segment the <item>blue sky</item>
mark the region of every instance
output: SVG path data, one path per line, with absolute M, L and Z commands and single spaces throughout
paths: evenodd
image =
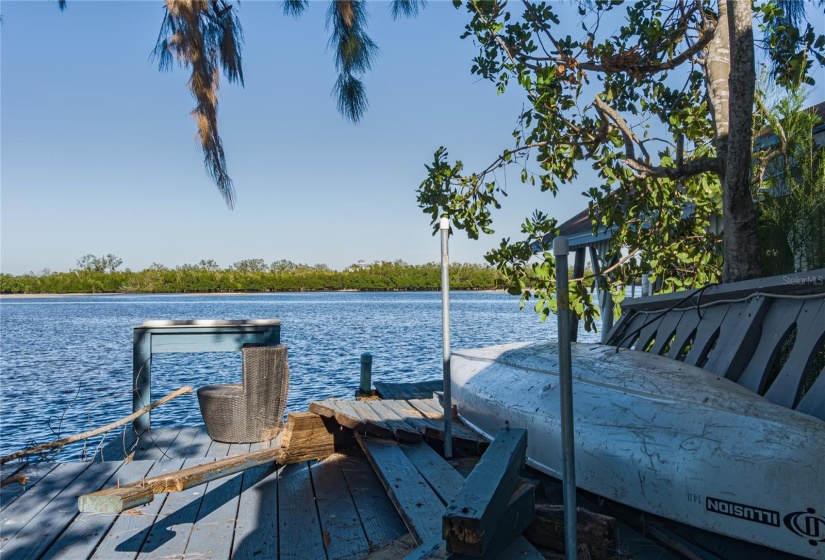
M 0 85 L 0 147 L 2 158 L 0 205 L 0 271 L 12 273 L 71 270 L 82 255 L 112 253 L 122 258 L 125 266 L 139 271 L 155 262 L 171 266 L 212 258 L 224 267 L 246 258 L 285 259 L 341 269 L 363 258 L 421 263 L 439 260 L 439 245 L 414 197 L 435 149 L 443 145 L 470 170 L 484 167 L 506 146 L 523 101 L 518 91 L 497 96 L 494 86 L 469 74 L 474 45 L 460 38 L 467 16 L 450 2 L 432 1 L 417 19 L 392 21 L 386 1 L 371 4 L 370 33 L 381 53 L 365 80 L 371 106 L 362 122 L 353 126 L 339 115 L 330 93 L 336 78 L 324 23 L 326 4 L 314 1 L 301 19 L 285 18 L 276 2 L 243 2 L 239 8 L 246 39 L 244 50 L 245 88 L 224 84 L 220 108 L 220 128 L 237 196 L 236 210 L 229 211 L 205 171 L 190 112 L 195 103 L 184 86 L 188 76 L 182 69 L 162 74 L 149 59 L 163 17 L 161 2 L 71 1 L 63 14 L 54 2 L 4 1 Z M 483 262 L 483 255 L 503 237 L 518 236 L 520 222 L 538 207 L 563 221 L 586 206 L 587 180 L 556 198 L 520 183 L 513 171 L 505 208 L 496 215 L 496 235 L 469 242 L 461 232 L 451 240 L 451 259 L 456 262 Z

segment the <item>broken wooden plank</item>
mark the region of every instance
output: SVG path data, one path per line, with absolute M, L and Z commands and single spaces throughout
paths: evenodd
M 418 431 L 390 406 L 384 401 L 364 401 L 358 404 L 363 407 L 368 407 L 383 420 L 392 431 L 394 436 L 400 441 L 410 442 L 414 443 L 422 441 L 424 434 Z
M 278 464 L 285 465 L 315 459 L 322 459 L 334 453 L 334 437 L 319 415 L 309 412 L 288 413 L 286 428 L 282 436 L 280 448 L 282 453 L 278 458 Z
M 415 541 L 419 545 L 430 540 L 441 537 L 441 520 L 445 510 L 444 505 L 409 460 L 394 442 L 357 436 L 358 441 L 376 472 L 390 498 Z
M 382 399 L 401 400 L 430 397 L 434 391 L 443 389 L 443 379 L 433 379 L 420 382 L 410 383 L 398 383 L 376 382 L 374 383 L 377 393 Z
M 594 513 L 582 508 L 577 508 L 577 542 L 579 546 L 586 546 L 593 560 L 607 560 L 616 557 L 617 532 L 615 518 Z M 540 504 L 535 506 L 536 514 L 535 519 L 524 532 L 524 536 L 537 545 L 558 552 L 564 552 L 565 543 L 564 526 L 564 507 L 560 505 Z
M 409 533 L 372 467 L 363 453 L 356 449 L 345 450 L 346 459 L 341 465 L 346 482 L 353 499 L 372 551 L 378 550 L 397 540 L 404 535 Z
M 491 544 L 495 531 L 519 481 L 519 472 L 525 462 L 527 442 L 527 430 L 505 428 L 499 432 L 444 514 L 443 535 L 452 551 L 477 556 L 483 555 Z
M 442 410 L 433 398 L 419 400 L 389 401 L 391 406 L 401 414 L 407 421 L 423 427 L 423 432 L 426 437 L 440 441 L 444 441 L 444 426 Z M 454 421 L 452 425 L 452 433 L 454 444 L 463 448 L 473 450 L 477 453 L 479 452 L 479 444 L 486 448 L 487 441 L 458 422 Z M 417 406 L 425 409 L 428 413 L 422 412 Z M 432 418 L 437 415 L 438 419 Z
M 445 505 L 449 504 L 465 481 L 464 477 L 449 464 L 426 443 L 411 445 L 404 445 L 400 447 L 403 452 L 433 489 Z
M 340 425 L 362 434 L 365 428 L 365 423 L 360 417 L 348 414 L 338 406 L 339 401 L 332 401 L 318 401 L 310 403 L 309 411 L 319 415 L 323 417 L 332 419 Z
M 326 457 L 334 452 L 334 439 L 319 415 L 307 412 L 290 414 L 279 446 L 225 458 L 208 464 L 189 468 L 167 475 L 156 477 L 114 488 L 110 488 L 82 496 L 78 500 L 78 507 L 81 512 L 116 513 L 151 502 L 155 493 L 177 492 L 258 466 L 274 462 L 283 465 Z

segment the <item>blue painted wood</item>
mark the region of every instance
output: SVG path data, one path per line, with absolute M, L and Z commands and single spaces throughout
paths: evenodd
M 151 359 L 153 354 L 162 353 L 185 353 L 227 351 L 240 351 L 245 344 L 272 345 L 280 345 L 280 320 L 252 320 L 250 321 L 145 321 L 143 325 L 134 327 L 133 336 L 133 412 L 151 403 Z M 150 413 L 147 412 L 134 421 L 134 426 L 137 431 L 142 431 L 150 428 Z
M 502 429 L 495 438 L 450 504 L 443 517 L 443 533 L 452 551 L 475 556 L 480 556 L 486 553 L 491 544 L 519 480 L 519 472 L 525 463 L 527 442 L 527 431 L 522 429 Z

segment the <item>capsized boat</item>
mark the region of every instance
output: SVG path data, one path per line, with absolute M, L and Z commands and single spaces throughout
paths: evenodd
M 572 350 L 576 486 L 615 501 L 689 525 L 813 559 L 825 559 L 825 421 L 774 404 L 735 383 L 694 366 L 647 353 L 597 344 L 573 343 Z M 555 342 L 531 342 L 455 351 L 451 358 L 451 396 L 464 423 L 491 440 L 507 420 L 511 427 L 528 429 L 528 465 L 560 479 L 562 467 L 558 348 Z

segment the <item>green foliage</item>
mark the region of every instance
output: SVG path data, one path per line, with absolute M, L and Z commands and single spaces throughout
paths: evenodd
M 472 73 L 493 83 L 499 93 L 516 86 L 524 92 L 526 105 L 518 119 L 511 142 L 493 162 L 480 172 L 466 172 L 461 161 L 450 162 L 445 147 L 439 147 L 418 190 L 418 202 L 437 229 L 438 219 L 447 215 L 455 228 L 465 230 L 470 238 L 493 231 L 491 210 L 499 207 L 506 192 L 497 180 L 515 165 L 522 182 L 553 194 L 576 184 L 583 166 L 590 166 L 599 176 L 599 184 L 587 186 L 592 229 L 610 231 L 612 248 L 600 266 L 611 271 L 598 281 L 620 302 L 627 284 L 647 272 L 666 291 L 696 288 L 719 280 L 723 255 L 721 237 L 711 226 L 722 209 L 722 177 L 725 163 L 717 154 L 717 129 L 721 122 L 712 109 L 716 94 L 708 88 L 708 51 L 731 47 L 713 43 L 719 16 L 707 3 L 643 0 L 630 4 L 611 2 L 580 3 L 578 25 L 560 21 L 556 3 L 524 1 L 519 13 L 502 0 L 483 2 L 469 0 L 464 3 L 470 18 L 463 37 L 472 39 L 479 49 L 471 68 Z M 504 240 L 486 258 L 504 276 L 509 292 L 522 295 L 522 307 L 531 297 L 543 321 L 554 308 L 554 263 L 545 242 L 555 234 L 555 223 L 538 213 L 524 223 L 525 240 Z M 783 84 L 807 82 L 812 59 L 821 60 L 825 39 L 809 29 L 799 32 L 789 29 L 780 5 L 774 1 L 758 5 L 753 12 L 765 29 L 766 47 L 785 61 L 776 66 L 774 77 Z M 590 326 L 598 313 L 591 294 L 577 281 L 571 289 L 571 305 Z
M 805 98 L 798 90 L 782 98 L 772 110 L 763 106 L 760 115 L 770 128 L 757 141 L 758 168 L 762 178 L 760 186 L 760 235 L 763 246 L 765 269 L 771 274 L 781 274 L 825 267 L 825 146 L 817 145 L 813 136 L 814 128 L 823 124 L 816 112 L 803 110 Z
M 215 268 L 214 260 L 200 261 L 199 265 L 185 264 L 172 269 L 156 264 L 140 272 L 107 272 L 90 269 L 77 270 L 69 272 L 18 275 L 0 274 L 0 294 L 124 293 L 190 293 L 317 291 L 332 290 L 393 291 L 432 291 L 440 289 L 441 279 L 440 263 L 430 263 L 423 265 L 409 265 L 400 261 L 374 263 L 367 266 L 354 265 L 343 271 L 336 271 L 323 264 L 309 265 L 280 260 L 267 267 L 260 258 L 237 262 L 228 269 Z M 451 290 L 484 290 L 501 288 L 502 279 L 495 269 L 478 264 L 451 264 L 450 269 Z

